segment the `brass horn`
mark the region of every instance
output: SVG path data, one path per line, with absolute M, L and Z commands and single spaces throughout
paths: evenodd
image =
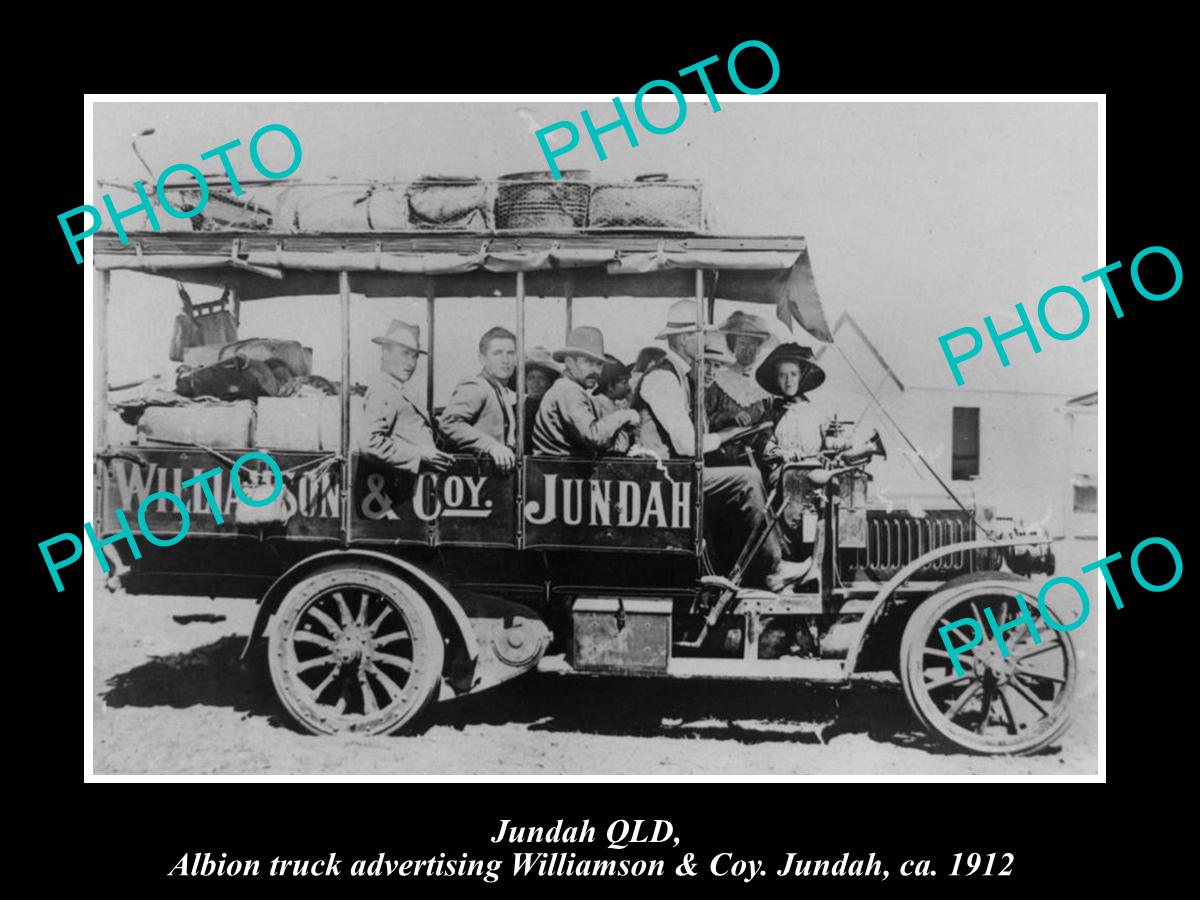
M 867 441 L 852 448 L 844 454 L 841 461 L 846 465 L 860 465 L 869 461 L 872 457 L 877 456 L 886 459 L 887 453 L 878 430 L 874 429 Z

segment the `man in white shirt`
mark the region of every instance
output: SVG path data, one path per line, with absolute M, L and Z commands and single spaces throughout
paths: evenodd
M 722 339 L 701 341 L 696 330 L 695 300 L 681 300 L 671 306 L 666 328 L 655 337 L 668 342 L 668 354 L 648 371 L 639 383 L 632 407 L 641 414 L 638 444 L 668 458 L 688 458 L 696 455 L 694 422 L 692 418 L 693 390 L 689 378 L 693 361 L 701 356 L 707 386 L 719 367 L 733 361 Z M 703 475 L 704 512 L 715 536 L 730 535 L 730 548 L 740 548 L 763 523 L 766 513 L 764 488 L 759 470 L 748 466 L 705 467 Z M 779 542 L 774 531 L 768 534 L 750 568 L 761 570 L 766 588 L 777 592 L 808 574 L 813 562 L 794 563 L 783 560 Z M 717 450 L 729 432 L 704 433 L 701 454 Z

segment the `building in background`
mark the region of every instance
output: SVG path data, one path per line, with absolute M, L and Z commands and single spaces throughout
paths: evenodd
M 1070 461 L 1071 471 L 1064 504 L 1067 537 L 1086 539 L 1098 538 L 1098 469 L 1097 446 L 1098 442 L 1097 391 L 1069 399 L 1062 409 L 1070 437 Z
M 1029 524 L 1042 523 L 1053 537 L 1087 538 L 1096 536 L 1097 430 L 1095 393 L 1079 397 L 1068 393 L 922 386 L 906 382 L 894 371 L 849 312 L 841 314 L 834 326 L 835 343 L 817 348 L 817 358 L 828 374 L 824 386 L 812 397 L 826 411 L 853 422 L 854 434 L 863 435 L 878 427 L 888 450 L 888 460 L 872 463 L 873 492 L 878 501 L 910 507 L 925 501 L 943 503 L 944 492 L 897 430 L 898 425 L 942 479 L 959 495 Z

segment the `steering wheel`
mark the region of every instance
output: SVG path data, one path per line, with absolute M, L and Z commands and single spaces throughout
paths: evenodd
M 730 434 L 722 442 L 720 449 L 724 450 L 751 441 L 759 436 L 774 431 L 774 423 L 767 420 L 756 425 L 741 429 Z

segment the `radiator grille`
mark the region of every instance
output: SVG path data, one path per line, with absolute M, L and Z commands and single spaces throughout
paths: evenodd
M 936 548 L 975 539 L 974 521 L 963 511 L 941 511 L 918 518 L 907 514 L 868 510 L 866 548 L 853 551 L 854 562 L 875 578 L 889 578 L 914 559 Z M 918 570 L 916 578 L 926 574 L 944 575 L 972 571 L 972 551 L 959 551 L 939 558 Z

